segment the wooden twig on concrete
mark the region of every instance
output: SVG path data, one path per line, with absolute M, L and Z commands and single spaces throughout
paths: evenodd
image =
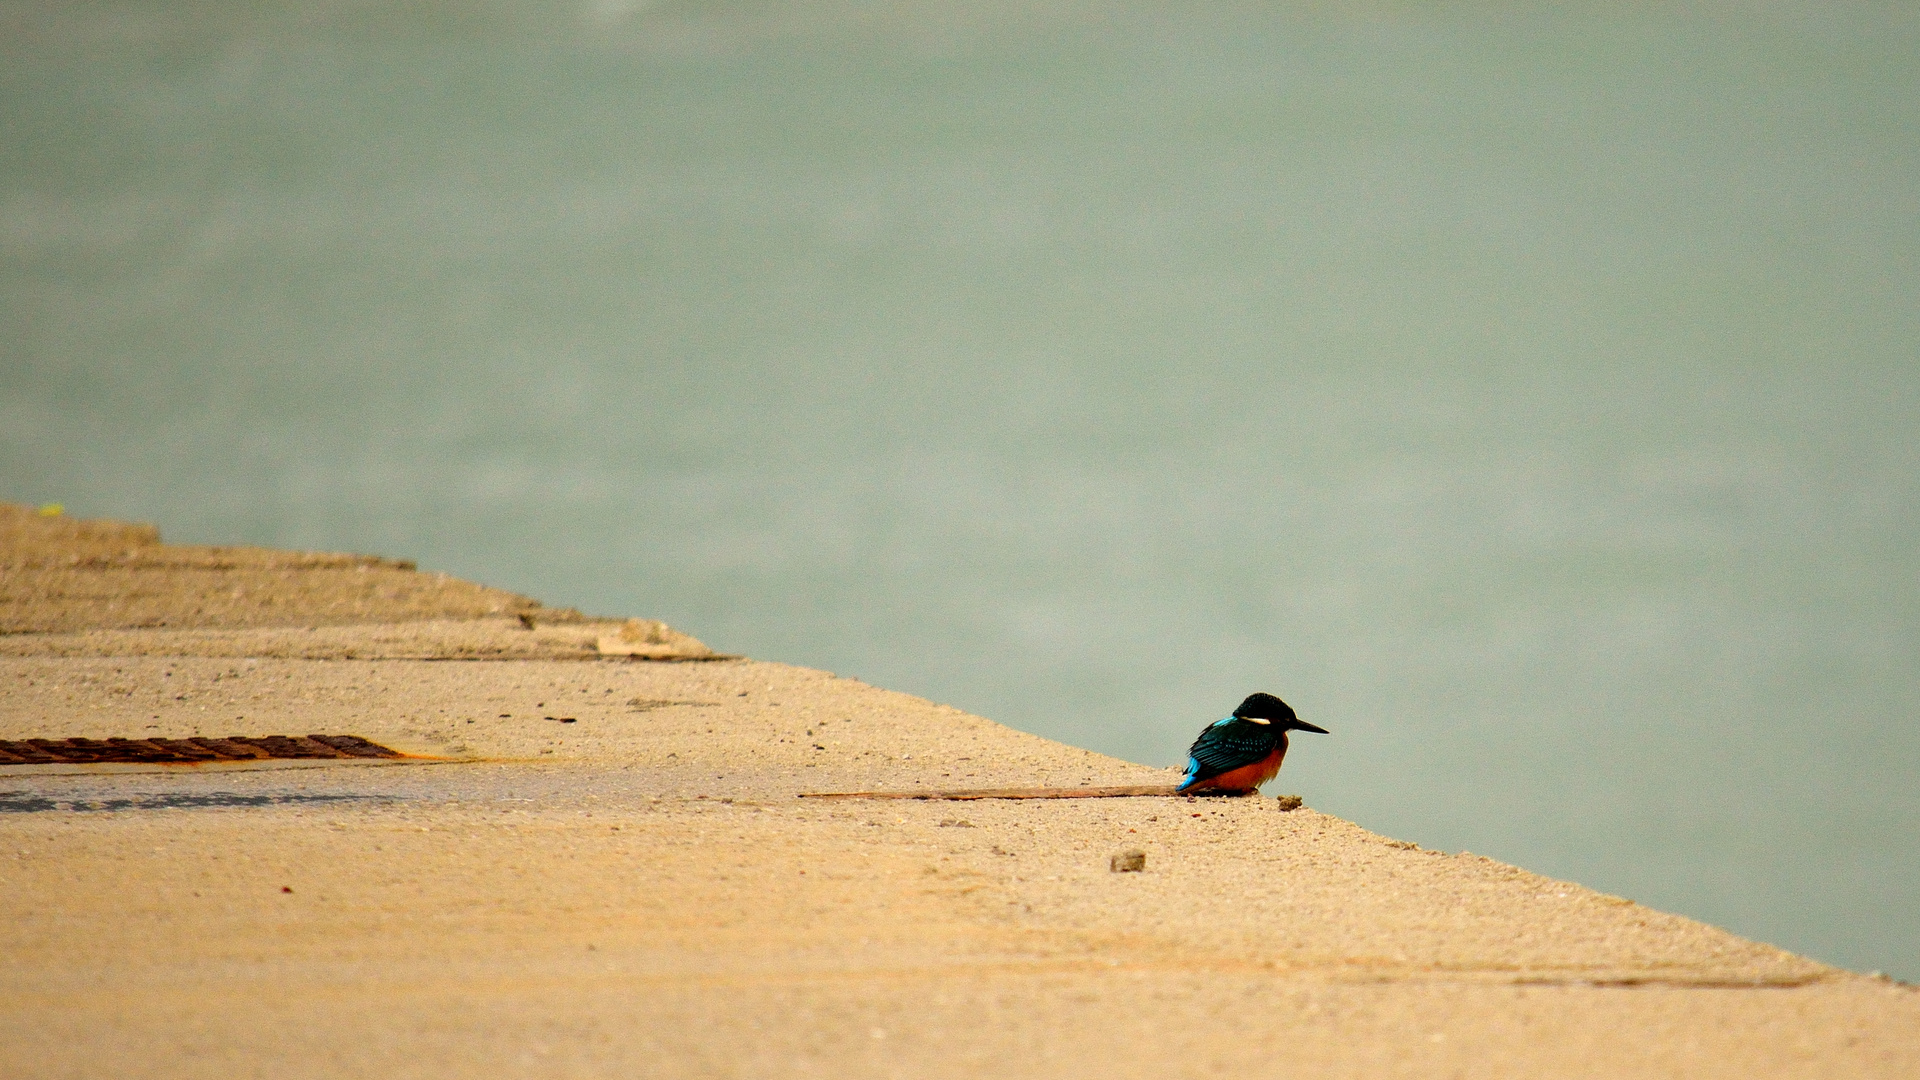
M 1176 785 L 1132 785 L 1076 788 L 1022 788 L 916 791 L 813 792 L 799 794 L 801 798 L 836 799 L 977 800 L 988 799 L 1047 799 L 1170 796 L 1177 794 Z

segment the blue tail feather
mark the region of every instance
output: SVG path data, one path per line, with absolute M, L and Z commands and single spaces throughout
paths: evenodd
M 1186 766 L 1183 778 L 1176 791 L 1183 790 L 1194 781 L 1201 768 L 1200 762 L 1196 758 L 1190 757 Z

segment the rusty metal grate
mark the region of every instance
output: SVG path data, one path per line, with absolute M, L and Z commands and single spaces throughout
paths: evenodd
M 175 763 L 222 762 L 274 759 L 341 759 L 402 758 L 401 753 L 358 736 L 314 734 L 303 736 L 280 736 L 172 739 L 88 738 L 0 740 L 0 765 L 126 763 Z

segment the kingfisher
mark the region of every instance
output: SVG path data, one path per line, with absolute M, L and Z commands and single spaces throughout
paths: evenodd
M 1256 692 L 1245 699 L 1229 716 L 1206 727 L 1193 744 L 1183 779 L 1175 791 L 1180 795 L 1197 792 L 1250 793 L 1277 775 L 1288 748 L 1288 729 L 1327 734 L 1327 730 L 1298 719 L 1291 707 L 1273 695 Z

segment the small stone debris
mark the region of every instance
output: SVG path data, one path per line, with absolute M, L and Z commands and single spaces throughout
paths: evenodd
M 1284 813 L 1303 807 L 1303 800 L 1300 795 L 1277 795 L 1276 800 L 1277 808 Z
M 976 826 L 968 820 L 950 818 L 941 820 L 938 824 L 938 827 L 969 828 L 976 828 Z
M 1110 871 L 1116 873 L 1135 873 L 1144 871 L 1146 863 L 1146 854 L 1142 850 L 1134 849 L 1113 854 L 1110 859 Z

